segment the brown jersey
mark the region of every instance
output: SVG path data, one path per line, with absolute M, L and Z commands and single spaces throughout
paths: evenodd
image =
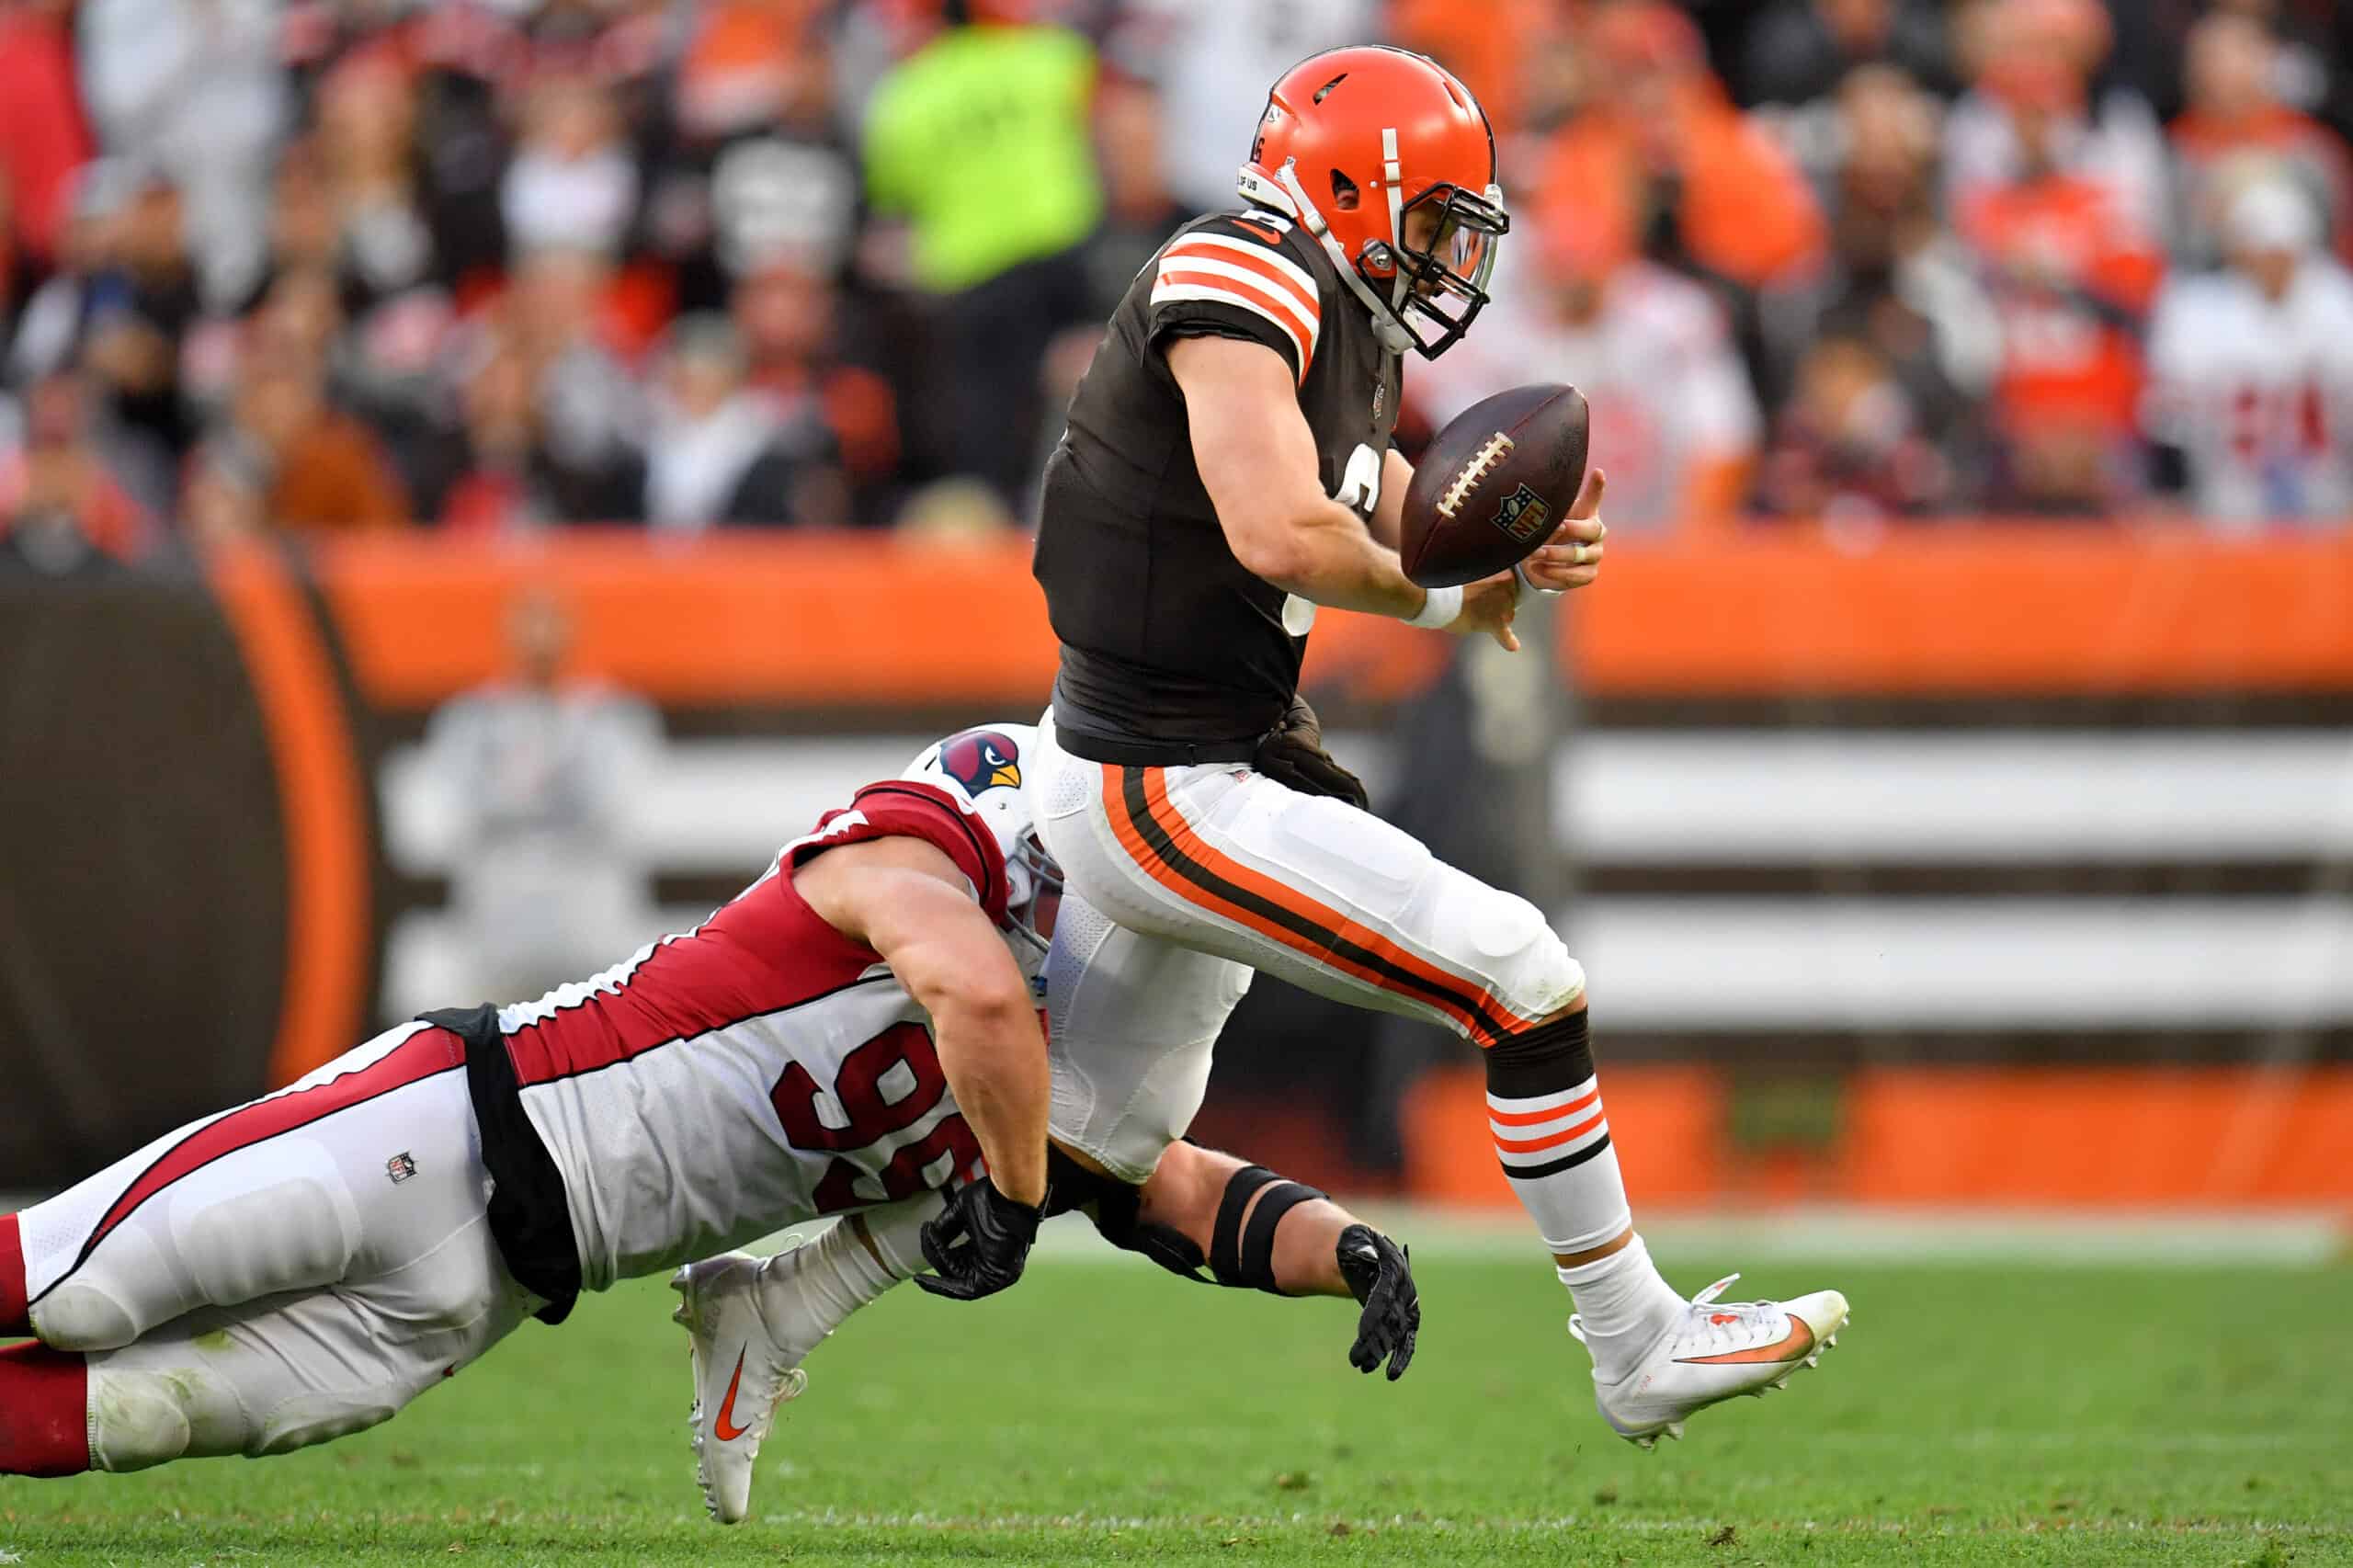
M 1090 756 L 1089 741 L 1111 744 L 1120 761 L 1179 763 L 1239 755 L 1279 721 L 1293 696 L 1307 638 L 1285 627 L 1285 592 L 1247 572 L 1233 554 L 1195 465 L 1184 398 L 1162 354 L 1171 337 L 1212 334 L 1261 343 L 1281 356 L 1295 375 L 1301 406 L 1315 439 L 1324 489 L 1370 511 L 1399 404 L 1400 362 L 1377 338 L 1370 316 L 1313 239 L 1284 217 L 1256 211 L 1199 219 L 1182 227 L 1131 282 L 1070 406 L 1067 427 L 1045 471 L 1035 566 L 1063 651 L 1054 699 L 1058 735 L 1074 755 Z

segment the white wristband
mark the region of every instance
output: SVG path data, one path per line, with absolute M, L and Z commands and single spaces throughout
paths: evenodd
M 1524 562 L 1512 568 L 1522 590 L 1531 592 L 1548 598 L 1557 598 L 1565 593 L 1567 589 L 1540 587 L 1529 577 Z
M 1461 585 L 1426 589 L 1426 601 L 1419 611 L 1406 620 L 1406 624 L 1418 629 L 1443 630 L 1460 617 L 1465 594 Z

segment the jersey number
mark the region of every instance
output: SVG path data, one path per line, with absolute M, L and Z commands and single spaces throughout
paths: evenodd
M 1333 499 L 1369 518 L 1378 505 L 1384 463 L 1383 454 L 1360 442 L 1351 454 Z M 1305 636 L 1313 625 L 1317 606 L 1312 601 L 1294 594 L 1288 594 L 1280 616 L 1287 635 Z
M 1333 497 L 1336 501 L 1369 517 L 1377 506 L 1383 475 L 1384 457 L 1367 444 L 1359 443 L 1351 453 Z
M 2325 397 L 2318 384 L 2308 381 L 2300 386 L 2284 387 L 2240 386 L 2231 399 L 2229 426 L 2232 451 L 2240 461 L 2253 465 L 2274 456 L 2313 460 L 2325 456 L 2333 445 Z
M 847 1054 L 837 1070 L 831 1097 L 846 1118 L 845 1126 L 827 1126 L 818 1108 L 827 1096 L 806 1068 L 795 1062 L 772 1090 L 771 1100 L 790 1144 L 806 1152 L 840 1153 L 867 1148 L 917 1124 L 938 1106 L 949 1089 L 929 1030 L 911 1021 L 892 1026 Z M 885 1202 L 914 1196 L 927 1187 L 926 1171 L 945 1155 L 952 1156 L 950 1175 L 972 1169 L 982 1157 L 977 1141 L 961 1113 L 948 1115 L 923 1138 L 896 1151 L 879 1174 Z M 814 1194 L 819 1212 L 834 1212 L 876 1202 L 876 1198 L 855 1190 L 858 1178 L 869 1172 L 839 1156 L 831 1162 Z

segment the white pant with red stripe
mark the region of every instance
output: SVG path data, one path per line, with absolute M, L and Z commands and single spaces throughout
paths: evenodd
M 17 1218 L 32 1325 L 52 1348 L 87 1352 L 92 1461 L 98 1469 L 132 1470 L 182 1457 L 279 1453 L 374 1426 L 497 1343 L 540 1303 L 508 1276 L 486 1226 L 487 1187 L 460 1046 L 448 1033 L 410 1023 L 380 1036 L 277 1094 L 178 1130 Z
M 1323 996 L 1439 1024 L 1485 1047 L 1574 1004 L 1584 991 L 1584 973 L 1533 904 L 1438 861 L 1416 838 L 1346 802 L 1295 791 L 1239 764 L 1132 768 L 1074 757 L 1056 744 L 1051 710 L 1042 720 L 1036 769 L 1039 833 L 1075 894 L 1131 933 L 1262 970 Z M 1126 958 L 1147 981 L 1128 1004 L 1141 1018 L 1155 1016 L 1154 973 L 1178 987 L 1199 983 L 1194 968 L 1152 965 L 1148 949 Z

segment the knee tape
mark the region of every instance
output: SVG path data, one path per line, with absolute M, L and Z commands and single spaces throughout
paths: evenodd
M 1186 1233 L 1141 1219 L 1141 1187 L 1086 1170 L 1054 1148 L 1049 1151 L 1048 1215 L 1080 1210 L 1089 1213 L 1101 1235 L 1116 1246 L 1141 1254 L 1172 1272 L 1198 1282 L 1283 1294 L 1276 1281 L 1272 1258 L 1276 1232 L 1284 1215 L 1301 1203 L 1326 1197 L 1324 1193 L 1257 1165 L 1242 1166 L 1230 1176 L 1221 1199 L 1208 1255 Z M 1199 1272 L 1206 1261 L 1211 1274 L 1207 1278 Z
M 1299 1204 L 1326 1197 L 1322 1191 L 1282 1177 L 1266 1167 L 1250 1165 L 1235 1172 L 1229 1181 L 1217 1217 L 1209 1263 L 1218 1284 L 1234 1288 L 1250 1288 L 1283 1295 L 1276 1280 L 1272 1256 L 1276 1233 L 1283 1216 Z M 1253 1194 L 1260 1194 L 1254 1208 L 1250 1201 Z M 1243 1218 L 1245 1208 L 1249 1210 L 1246 1227 Z

